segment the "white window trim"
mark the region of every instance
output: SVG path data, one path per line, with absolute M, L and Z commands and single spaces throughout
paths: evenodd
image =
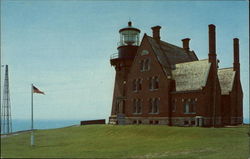
M 150 58 L 147 58 L 139 61 L 139 64 L 140 64 L 140 70 L 141 72 L 144 72 L 144 71 L 149 71 L 151 67 L 150 67 L 150 64 L 151 64 L 151 59 Z M 147 67 L 146 67 L 146 61 L 148 61 L 148 63 L 147 63 Z M 147 69 L 146 69 L 147 68 Z
M 186 102 L 183 104 L 185 104 L 184 114 L 196 114 L 196 110 L 195 112 L 190 112 L 190 106 L 191 102 L 195 102 L 194 103 L 196 107 L 196 101 L 198 100 L 192 99 L 187 99 L 182 101 Z M 188 105 L 188 111 L 185 111 L 186 109 L 186 105 Z M 195 109 L 196 109 L 196 108 L 195 107 Z
M 160 109 L 160 98 L 159 97 L 157 98 L 150 98 L 149 100 L 151 105 L 150 106 L 151 109 L 149 113 L 147 114 L 159 114 L 160 112 L 159 107 Z M 159 102 L 157 102 L 158 104 L 156 107 L 157 111 L 155 112 L 154 113 L 155 109 L 154 111 L 155 107 L 155 100 Z
M 138 115 L 138 114 L 142 114 L 142 108 L 143 110 L 142 104 L 142 100 L 137 98 L 136 98 L 134 99 L 133 100 L 133 114 Z M 138 113 L 139 104 L 139 100 L 140 102 L 141 111 L 139 112 Z M 134 106 L 134 102 L 135 100 L 135 104 Z M 135 111 L 134 113 L 134 109 L 135 107 Z
M 159 77 L 157 76 L 152 76 L 154 77 L 150 77 L 149 80 L 151 88 L 149 88 L 150 91 L 154 91 L 159 89 Z M 158 88 L 156 88 L 156 83 L 158 83 Z

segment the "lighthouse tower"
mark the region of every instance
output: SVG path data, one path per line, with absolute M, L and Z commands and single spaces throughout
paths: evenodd
M 127 76 L 139 46 L 139 40 L 140 30 L 136 28 L 132 27 L 132 23 L 133 22 L 129 21 L 128 26 L 119 30 L 120 38 L 120 40 L 118 44 L 118 53 L 111 55 L 110 61 L 111 65 L 115 67 L 116 72 L 114 89 L 112 106 L 111 115 L 109 119 L 109 123 L 112 124 L 124 124 L 124 119 L 126 96 L 126 90 Z

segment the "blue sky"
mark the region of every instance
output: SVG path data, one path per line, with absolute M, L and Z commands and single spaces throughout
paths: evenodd
M 34 114 L 36 119 L 85 119 L 106 118 L 110 115 L 113 91 L 115 72 L 109 62 L 110 55 L 117 52 L 117 43 L 119 39 L 118 30 L 127 25 L 128 19 L 132 20 L 134 26 L 141 30 L 141 38 L 144 33 L 151 35 L 151 26 L 161 25 L 161 39 L 181 47 L 181 39 L 191 37 L 190 48 L 195 51 L 200 60 L 208 57 L 208 24 L 215 24 L 217 33 L 217 55 L 220 60 L 219 68 L 232 67 L 233 59 L 233 38 L 238 37 L 240 41 L 241 78 L 244 91 L 244 114 L 245 122 L 248 117 L 249 107 L 249 67 L 248 10 L 248 1 L 224 1 L 220 2 L 210 1 L 160 1 L 156 2 L 150 1 L 79 1 L 54 0 L 48 1 L 22 0 L 18 1 L 4 0 L 1 3 L 1 42 L 2 64 L 8 64 L 10 71 L 10 80 L 12 115 L 12 119 L 30 119 L 30 87 L 32 83 L 47 94 L 45 95 L 34 94 Z

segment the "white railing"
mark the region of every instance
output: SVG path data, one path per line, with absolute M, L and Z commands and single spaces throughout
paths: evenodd
M 111 59 L 116 59 L 120 56 L 119 55 L 118 53 L 115 53 L 111 55 L 110 58 Z

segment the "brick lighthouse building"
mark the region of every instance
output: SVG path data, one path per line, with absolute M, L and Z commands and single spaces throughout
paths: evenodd
M 110 62 L 116 71 L 111 115 L 109 118 L 109 124 L 154 124 L 184 126 L 217 126 L 242 124 L 243 120 L 242 106 L 243 94 L 240 79 L 239 46 L 239 39 L 235 38 L 233 41 L 234 59 L 234 63 L 232 68 L 225 68 L 219 69 L 216 51 L 216 28 L 214 24 L 209 25 L 208 38 L 209 44 L 208 59 L 199 60 L 194 51 L 190 50 L 189 46 L 190 38 L 181 39 L 184 46 L 180 47 L 161 40 L 160 35 L 161 26 L 152 27 L 152 37 L 145 34 L 140 42 L 139 40 L 140 30 L 132 26 L 132 22 L 128 22 L 128 26 L 119 30 L 120 36 L 120 40 L 118 48 L 118 53 L 111 56 Z

